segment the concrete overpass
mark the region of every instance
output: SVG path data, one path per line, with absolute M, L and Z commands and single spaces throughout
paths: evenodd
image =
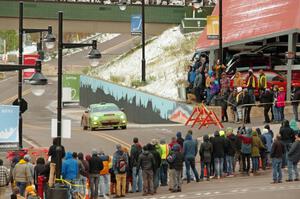
M 24 27 L 33 28 L 38 28 L 45 27 L 45 25 L 52 25 L 55 32 L 57 31 L 57 25 L 58 11 L 64 11 L 64 32 L 85 32 L 90 33 L 99 32 L 103 33 L 107 32 L 112 33 L 130 33 L 130 19 L 131 15 L 140 13 L 141 9 L 140 5 L 129 5 L 125 11 L 120 11 L 118 5 L 107 5 L 86 3 L 48 2 L 24 1 Z M 155 35 L 159 34 L 167 28 L 181 24 L 181 22 L 187 15 L 191 15 L 192 11 L 192 7 L 174 6 L 146 6 L 145 9 L 146 34 L 151 35 Z M 14 0 L 0 0 L 0 30 L 18 30 L 18 16 L 19 2 Z M 212 8 L 207 8 L 196 17 L 206 17 L 212 10 Z

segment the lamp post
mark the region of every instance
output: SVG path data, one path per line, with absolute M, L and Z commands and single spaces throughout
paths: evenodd
M 28 29 L 23 27 L 23 18 L 24 20 L 23 14 L 24 6 L 23 2 L 20 2 L 19 5 L 19 51 L 18 66 L 21 66 L 23 63 L 23 34 L 25 33 L 29 33 L 48 32 L 47 39 L 44 41 L 49 42 L 48 47 L 51 47 L 51 43 L 55 43 L 55 38 L 52 34 L 52 29 L 49 25 L 47 29 Z M 16 103 L 20 106 L 22 105 L 23 98 L 22 97 L 22 85 L 23 81 L 22 72 L 23 69 L 17 69 L 18 71 L 18 103 Z M 22 119 L 22 112 L 20 107 L 19 115 L 19 128 L 18 126 L 19 132 L 19 148 L 21 149 L 23 148 L 22 139 L 23 131 L 22 124 L 23 126 Z
M 145 82 L 146 80 L 146 68 L 145 51 L 145 0 L 141 0 L 142 4 L 141 10 L 142 20 L 142 33 L 141 31 L 142 37 L 142 51 L 141 68 L 141 78 L 142 82 Z M 120 0 L 119 5 L 120 10 L 124 11 L 126 9 L 127 1 L 125 0 Z
M 222 12 L 223 8 L 222 10 L 222 0 L 219 0 L 219 54 L 218 52 L 219 56 L 219 60 L 221 67 L 223 64 L 223 54 L 222 39 L 222 14 L 223 16 Z
M 58 145 L 56 149 L 57 155 L 56 176 L 60 178 L 61 174 L 62 156 L 61 152 L 62 152 L 61 142 L 62 130 L 61 132 L 62 124 L 62 81 L 63 53 L 63 49 L 78 48 L 88 47 L 92 47 L 92 49 L 88 55 L 88 58 L 91 60 L 90 65 L 96 67 L 99 63 L 99 59 L 101 58 L 101 54 L 97 48 L 97 41 L 93 39 L 92 43 L 64 43 L 63 40 L 63 12 L 59 12 L 58 25 L 58 75 L 57 96 L 57 131 Z

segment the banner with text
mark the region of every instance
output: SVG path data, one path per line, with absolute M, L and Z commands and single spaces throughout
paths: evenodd
M 0 150 L 15 149 L 19 148 L 18 147 L 19 137 L 19 127 L 18 129 L 19 123 L 19 106 L 1 105 L 0 106 Z
M 212 40 L 220 38 L 219 37 L 219 16 L 207 16 L 207 35 L 208 39 Z

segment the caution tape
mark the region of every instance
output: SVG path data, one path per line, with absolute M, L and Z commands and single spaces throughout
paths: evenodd
M 56 178 L 56 179 L 54 180 L 59 181 L 73 187 L 84 187 L 87 185 L 84 185 L 74 184 L 68 181 L 61 178 L 61 179 Z

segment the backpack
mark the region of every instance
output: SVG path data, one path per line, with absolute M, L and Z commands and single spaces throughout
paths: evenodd
M 118 172 L 119 173 L 121 174 L 126 173 L 127 165 L 127 163 L 125 158 L 124 155 L 125 157 L 124 153 L 119 159 L 117 164 Z
M 173 154 L 169 154 L 166 159 L 168 163 L 172 164 L 173 163 L 174 163 L 176 157 L 175 153 L 171 153 Z

